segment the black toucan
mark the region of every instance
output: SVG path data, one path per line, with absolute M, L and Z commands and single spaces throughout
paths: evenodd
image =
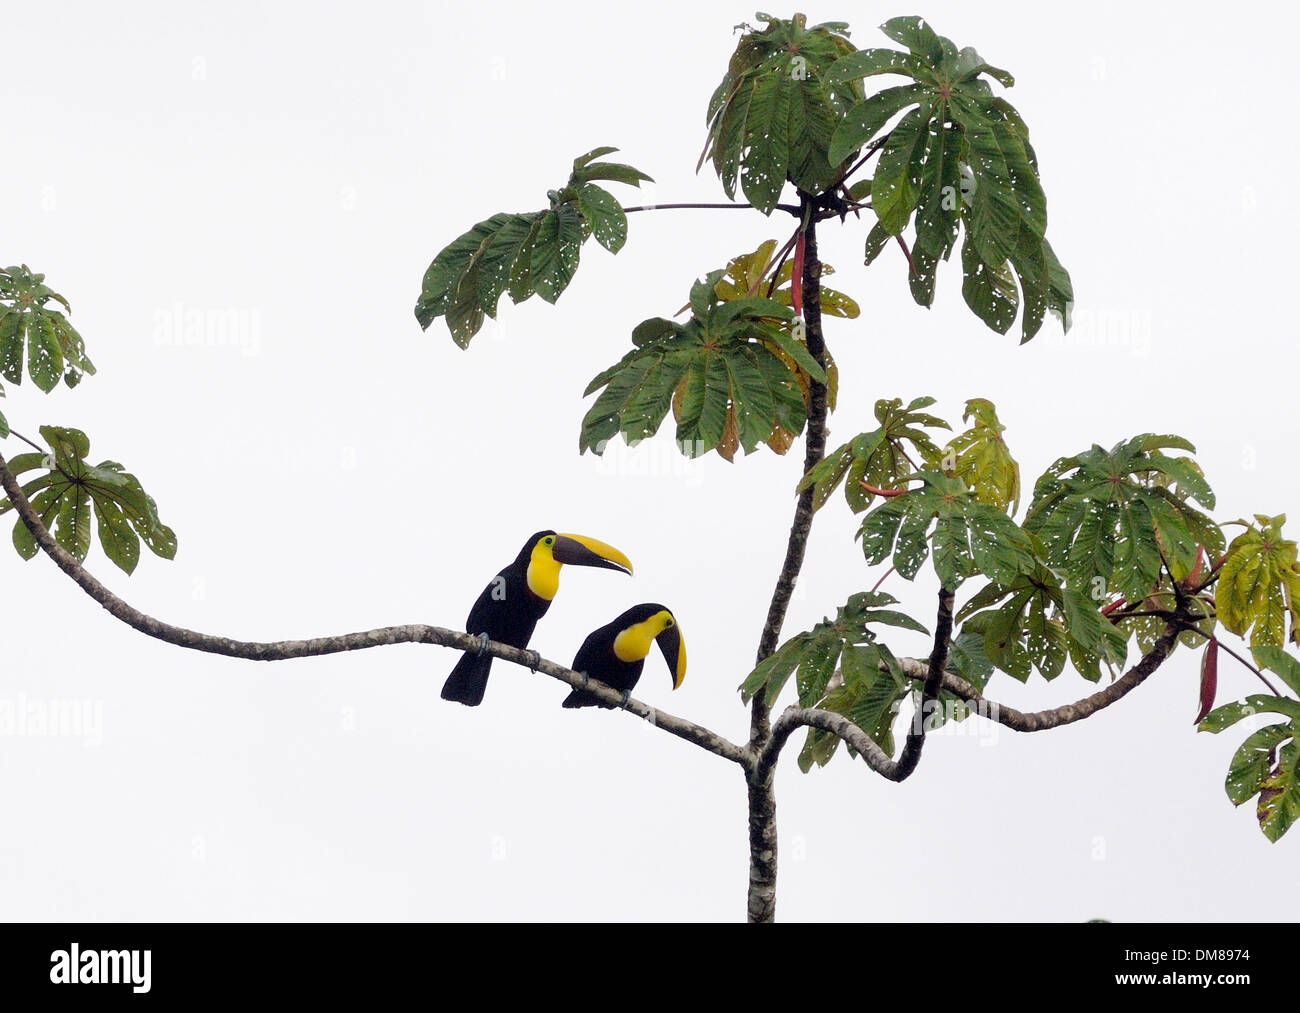
M 466 630 L 484 639 L 497 641 L 522 649 L 527 647 L 538 621 L 546 612 L 558 589 L 559 574 L 563 564 L 610 568 L 632 574 L 632 564 L 620 551 L 600 541 L 584 536 L 547 530 L 538 532 L 529 538 L 514 561 L 502 570 L 483 591 L 473 605 L 466 622 Z M 454 667 L 441 692 L 442 698 L 474 707 L 482 701 L 493 659 L 491 655 L 466 652 Z
M 639 679 L 652 641 L 657 642 L 671 673 L 674 690 L 682 685 L 686 669 L 686 653 L 680 630 L 673 614 L 663 604 L 645 603 L 629 609 L 612 622 L 590 634 L 579 649 L 571 668 L 624 693 L 625 703 Z M 565 709 L 591 706 L 612 707 L 589 693 L 575 688 L 563 702 Z

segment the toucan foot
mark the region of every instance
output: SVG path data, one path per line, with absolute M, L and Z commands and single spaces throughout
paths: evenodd
M 532 650 L 527 652 L 530 656 L 529 667 L 530 671 L 536 673 L 542 660 L 539 652 Z
M 488 633 L 483 632 L 478 635 L 480 645 L 477 651 L 477 656 L 482 656 L 487 650 L 490 639 Z
M 629 705 L 631 700 L 630 689 L 624 691 L 622 695 L 621 708 L 626 709 Z

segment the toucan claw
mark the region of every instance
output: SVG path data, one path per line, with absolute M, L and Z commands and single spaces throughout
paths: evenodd
M 536 650 L 533 650 L 526 652 L 530 655 L 529 668 L 531 672 L 536 673 L 542 660 L 540 653 Z
M 477 656 L 481 656 L 487 651 L 490 640 L 488 633 L 483 632 L 478 635 L 478 637 L 480 644 L 476 652 Z
M 630 689 L 624 691 L 622 695 L 621 708 L 627 709 L 631 700 Z

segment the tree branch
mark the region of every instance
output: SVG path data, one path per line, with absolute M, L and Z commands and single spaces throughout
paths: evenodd
M 334 636 L 269 642 L 247 642 L 198 632 L 164 622 L 139 611 L 104 586 L 52 537 L 31 505 L 0 454 L 0 484 L 38 544 L 58 567 L 111 615 L 145 635 L 184 648 L 252 661 L 275 661 L 318 656 L 403 643 L 433 644 L 473 653 L 482 649 L 481 639 L 468 633 L 422 624 L 395 626 Z M 537 671 L 576 688 L 583 688 L 601 700 L 653 724 L 663 730 L 744 767 L 747 771 L 753 766 L 753 753 L 701 726 L 630 698 L 625 707 L 623 693 L 530 651 L 490 640 L 484 650 L 493 657 Z
M 1171 623 L 1148 652 L 1120 678 L 1103 689 L 1071 704 L 1043 711 L 1026 713 L 987 699 L 972 685 L 951 672 L 942 671 L 941 688 L 961 697 L 979 715 L 1019 732 L 1036 732 L 1080 721 L 1118 701 L 1140 685 L 1166 660 L 1177 641 L 1181 630 Z M 789 707 L 783 712 L 773 726 L 771 738 L 758 757 L 754 770 L 770 772 L 790 735 L 799 727 L 815 727 L 834 734 L 858 752 L 871 769 L 890 781 L 901 781 L 913 772 L 902 767 L 908 747 L 898 761 L 894 761 L 859 727 L 842 715 L 816 708 Z M 907 678 L 931 681 L 934 656 L 930 659 L 899 658 L 904 674 Z

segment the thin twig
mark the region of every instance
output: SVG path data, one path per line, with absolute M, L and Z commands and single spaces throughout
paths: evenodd
M 1199 634 L 1207 640 L 1217 642 L 1220 649 L 1225 651 L 1259 678 L 1274 696 L 1282 697 L 1284 696 L 1267 678 L 1260 669 L 1212 634 L 1208 634 L 1201 630 L 1194 623 L 1181 622 L 1182 629 Z
M 43 455 L 49 455 L 50 451 L 46 448 L 40 446 L 31 439 L 11 428 L 8 432 L 12 435 L 31 446 L 34 450 Z
M 623 213 L 629 213 L 669 209 L 753 209 L 753 205 L 749 203 L 712 203 L 679 202 L 675 203 L 654 204 L 622 207 Z M 777 204 L 775 208 L 797 216 L 800 212 L 798 206 L 787 204 Z

